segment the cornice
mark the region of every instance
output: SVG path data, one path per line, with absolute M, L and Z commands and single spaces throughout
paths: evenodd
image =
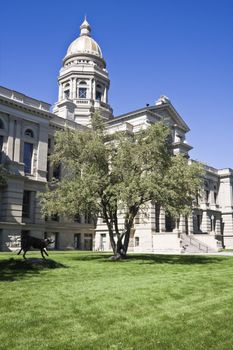
M 28 113 L 32 113 L 33 114 L 41 117 L 45 119 L 49 119 L 53 118 L 53 114 L 50 112 L 40 109 L 37 108 L 18 101 L 7 97 L 2 95 L 0 95 L 0 102 L 5 105 L 9 107 L 12 107 L 17 109 L 20 111 L 24 111 Z
M 132 118 L 133 117 L 143 116 L 144 114 L 148 114 L 154 117 L 161 119 L 161 116 L 153 111 L 147 108 L 141 108 L 143 109 L 136 110 L 116 117 L 114 117 L 110 120 L 106 122 L 109 124 L 116 123 L 116 122 Z
M 172 114 L 175 118 L 177 122 L 179 127 L 183 129 L 183 130 L 187 132 L 191 130 L 190 129 L 183 119 L 179 114 L 171 103 L 164 103 L 164 104 L 152 106 L 148 108 L 154 109 L 160 111 L 158 110 L 163 110 L 168 109 Z

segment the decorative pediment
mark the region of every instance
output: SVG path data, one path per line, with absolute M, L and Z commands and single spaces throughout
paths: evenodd
M 188 126 L 183 119 L 176 110 L 170 101 L 166 96 L 162 96 L 156 103 L 155 106 L 150 107 L 151 110 L 156 113 L 160 115 L 165 123 L 171 126 L 175 126 L 181 129 L 185 132 L 191 131 L 190 130 Z

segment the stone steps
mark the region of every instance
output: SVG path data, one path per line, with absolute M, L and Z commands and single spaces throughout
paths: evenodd
M 182 235 L 181 239 L 182 241 L 181 245 L 183 249 L 183 253 L 206 253 L 215 252 L 215 250 L 206 244 L 205 244 L 197 239 L 196 237 L 190 236 Z

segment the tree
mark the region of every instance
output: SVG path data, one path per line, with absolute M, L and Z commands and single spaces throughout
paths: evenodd
M 94 114 L 92 118 L 92 127 L 84 131 L 76 131 L 69 129 L 57 133 L 54 153 L 52 157 L 53 164 L 62 163 L 65 175 L 59 182 L 53 182 L 41 197 L 42 210 L 44 214 L 51 215 L 56 213 L 71 217 L 88 212 L 95 218 L 102 216 L 106 223 L 114 255 L 117 259 L 126 256 L 131 231 L 137 211 L 146 207 L 151 200 L 164 208 L 174 217 L 188 214 L 192 207 L 193 199 L 200 188 L 202 175 L 202 167 L 196 163 L 191 163 L 183 156 L 173 156 L 171 151 L 170 132 L 169 128 L 162 123 L 156 123 L 136 133 L 118 132 L 112 136 L 108 134 L 104 123 L 98 114 Z M 123 228 L 119 223 L 119 216 L 123 216 L 124 220 Z
M 0 187 L 2 187 L 6 186 L 7 182 L 6 180 L 7 176 L 7 170 L 5 166 L 1 165 L 0 166 Z

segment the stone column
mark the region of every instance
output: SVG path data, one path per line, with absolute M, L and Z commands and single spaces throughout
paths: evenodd
M 215 229 L 215 234 L 217 235 L 221 235 L 221 221 L 218 217 L 216 220 Z
M 73 97 L 73 78 L 70 78 L 69 84 L 70 86 L 69 85 L 70 94 L 69 95 L 69 99 L 72 99 Z
M 210 220 L 208 216 L 206 211 L 203 211 L 202 219 L 201 228 L 202 232 L 205 233 L 210 232 L 210 227 L 211 225 Z
M 162 208 L 160 208 L 159 222 L 160 232 L 166 232 L 165 217 L 165 210 Z
M 94 78 L 93 83 L 93 98 L 95 101 L 96 97 L 96 82 Z
M 46 125 L 40 125 L 39 130 L 39 140 L 38 144 L 37 161 L 37 167 L 36 176 L 37 180 L 44 181 L 46 181 L 47 169 L 47 164 L 48 144 L 48 125 L 44 124 Z
M 172 232 L 177 233 L 179 233 L 180 232 L 179 219 L 175 219 L 174 221 L 175 223 L 175 227 L 172 231 Z
M 7 156 L 12 160 L 13 160 L 14 154 L 14 124 L 15 122 L 13 118 L 11 116 L 9 119 L 9 132 L 7 146 Z
M 209 195 L 209 204 L 211 205 L 215 205 L 214 194 L 214 192 L 211 188 Z
M 75 99 L 76 97 L 76 79 L 74 78 L 72 78 L 72 88 L 71 99 Z
M 104 90 L 104 102 L 107 103 L 107 88 L 105 85 Z
M 76 99 L 77 97 L 77 80 L 78 79 L 74 78 L 74 94 L 73 98 Z
M 63 90 L 61 82 L 59 85 L 59 100 L 60 102 L 63 98 Z
M 190 214 L 188 218 L 188 234 L 193 234 L 194 232 L 194 225 L 193 218 L 193 214 Z
M 179 231 L 182 233 L 186 233 L 186 231 L 185 218 L 182 214 L 180 217 L 179 227 Z
M 93 83 L 94 79 L 90 79 L 90 85 L 89 83 L 90 93 L 90 98 L 92 101 L 93 97 Z
M 151 229 L 154 233 L 155 229 L 155 204 L 152 202 L 151 201 L 149 206 L 148 210 L 149 208 L 148 212 L 150 213 L 149 219 L 150 221 Z
M 14 142 L 14 161 L 19 163 L 20 162 L 21 162 L 20 156 L 21 154 L 21 146 L 20 148 L 21 142 L 21 121 L 17 120 L 16 123 L 15 139 Z

